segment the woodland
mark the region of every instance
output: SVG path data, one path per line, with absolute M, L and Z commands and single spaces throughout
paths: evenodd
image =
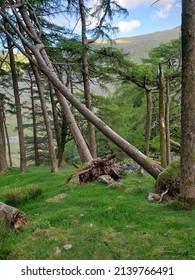
M 195 23 L 193 19 L 195 14 L 195 4 L 193 0 L 182 1 L 182 24 L 180 37 L 153 48 L 138 62 L 125 50 L 119 49 L 111 37 L 118 32 L 113 23 L 113 17 L 127 15 L 127 10 L 120 6 L 117 1 L 101 0 L 92 9 L 87 1 L 79 0 L 58 1 L 54 0 L 12 1 L 3 0 L 0 6 L 0 35 L 1 39 L 0 68 L 1 73 L 0 80 L 0 259 L 194 259 L 195 253 L 193 243 L 195 238 L 193 221 L 195 196 L 195 143 L 194 139 L 195 103 Z M 60 14 L 76 18 L 77 22 L 73 30 L 53 24 L 52 18 Z M 78 21 L 80 25 L 80 33 L 76 33 Z

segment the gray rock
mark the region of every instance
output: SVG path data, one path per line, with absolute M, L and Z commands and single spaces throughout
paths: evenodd
M 119 182 L 114 180 L 110 175 L 102 175 L 98 177 L 97 180 L 98 181 L 103 183 L 108 186 L 108 187 L 113 189 L 117 189 L 123 186 L 123 184 Z
M 148 201 L 152 203 L 157 202 L 159 202 L 161 198 L 159 194 L 158 196 L 158 194 L 149 192 L 147 195 L 147 197 Z

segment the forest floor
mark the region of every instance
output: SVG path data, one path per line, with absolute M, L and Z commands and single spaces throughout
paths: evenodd
M 13 229 L 8 229 L 1 221 L 0 232 L 0 259 L 28 260 L 53 260 L 57 259 L 78 260 L 130 260 L 135 259 L 139 260 L 164 259 L 195 259 L 195 225 L 194 221 L 195 209 L 188 211 L 177 210 L 164 203 L 156 204 L 148 202 L 146 198 L 147 192 L 154 191 L 155 181 L 149 175 L 143 176 L 139 174 L 126 174 L 123 180 L 124 186 L 118 189 L 110 189 L 101 183 L 96 182 L 71 188 L 64 180 L 73 172 L 73 167 L 69 166 L 63 167 L 58 174 L 51 173 L 49 167 L 43 166 L 39 167 L 29 167 L 29 172 L 25 174 L 20 174 L 18 168 L 13 168 L 11 173 L 0 175 L 0 201 L 6 202 L 5 193 L 11 189 L 25 193 L 26 189 L 30 187 L 42 189 L 41 195 L 34 199 L 19 202 L 15 206 L 25 213 L 29 222 L 23 232 L 16 233 Z

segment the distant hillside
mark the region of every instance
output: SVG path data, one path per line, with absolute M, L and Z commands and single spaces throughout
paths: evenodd
M 169 30 L 162 31 L 149 34 L 132 37 L 130 37 L 120 38 L 115 40 L 117 48 L 121 49 L 130 54 L 130 56 L 133 60 L 139 62 L 141 57 L 142 58 L 147 57 L 147 53 L 153 48 L 161 44 L 162 43 L 166 43 L 170 41 L 171 40 L 179 38 L 180 34 L 180 27 L 176 27 L 176 28 Z M 109 41 L 105 40 L 100 42 L 98 42 L 98 44 L 104 46 L 109 45 Z

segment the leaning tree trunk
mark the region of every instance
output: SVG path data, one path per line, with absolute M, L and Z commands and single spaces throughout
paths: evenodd
M 1 202 L 0 203 L 0 218 L 2 218 L 6 220 L 7 224 L 11 227 L 13 227 L 16 231 L 20 231 L 23 230 L 24 226 L 26 225 L 27 221 L 25 214 L 23 212 L 16 208 L 8 205 Z
M 195 8 L 195 0 L 183 0 L 182 3 L 182 89 L 181 112 L 181 123 L 182 127 L 181 142 L 181 195 L 184 199 L 189 200 L 195 200 L 195 73 Z

